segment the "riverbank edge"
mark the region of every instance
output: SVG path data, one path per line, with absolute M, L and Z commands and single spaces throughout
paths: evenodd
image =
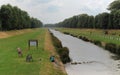
M 47 30 L 46 28 L 46 40 L 45 44 L 46 44 L 45 50 L 50 50 L 48 51 L 52 54 L 49 56 L 54 55 L 55 57 L 55 59 L 58 65 L 57 65 L 53 63 L 53 66 L 55 70 L 53 70 L 58 72 L 59 71 L 59 73 L 57 73 L 57 75 L 67 75 L 67 73 L 65 69 L 65 67 L 61 60 L 60 61 L 60 56 L 59 55 L 56 51 L 55 46 L 53 44 L 52 35 L 51 37 L 51 33 L 48 28 Z M 53 75 L 54 75 L 54 74 L 53 73 Z M 55 75 L 56 75 L 56 74 L 55 74 Z
M 112 59 L 119 60 L 120 58 L 120 45 L 115 44 L 111 43 L 107 43 L 102 41 L 94 40 L 91 39 L 81 35 L 80 36 L 73 34 L 69 32 L 66 32 L 62 31 L 62 33 L 68 35 L 72 36 L 87 42 L 90 42 L 98 46 L 103 48 L 108 51 L 116 55 L 111 57 L 114 58 Z M 58 31 L 60 30 L 54 29 L 57 31 Z M 61 32 L 61 31 L 60 31 L 60 32 Z
M 49 33 L 50 32 L 52 33 L 50 33 L 52 38 L 53 44 L 56 50 L 56 51 L 60 57 L 61 60 L 63 64 L 66 64 L 71 62 L 71 60 L 69 54 L 69 49 L 67 47 L 63 47 L 62 43 L 61 42 L 49 29 Z

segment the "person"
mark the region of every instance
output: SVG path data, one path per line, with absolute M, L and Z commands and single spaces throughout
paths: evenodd
M 51 62 L 55 62 L 55 57 L 53 56 L 51 56 L 50 59 Z
M 22 57 L 22 50 L 19 48 L 17 48 L 18 56 L 21 57 Z

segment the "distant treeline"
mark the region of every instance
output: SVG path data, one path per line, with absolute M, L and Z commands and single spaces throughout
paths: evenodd
M 22 10 L 16 6 L 14 6 L 14 7 L 9 4 L 5 5 L 2 5 L 0 9 L 0 30 L 14 30 L 18 29 L 33 28 L 37 28 L 42 26 L 43 25 L 41 21 L 35 18 L 31 18 L 27 12 Z
M 54 27 L 56 25 L 52 24 L 45 24 L 44 27 Z
M 71 18 L 66 19 L 62 22 L 60 22 L 54 25 L 58 27 L 62 27 L 77 28 L 91 28 L 106 29 L 120 29 L 120 0 L 116 0 L 110 4 L 108 8 L 109 11 L 110 9 L 110 13 L 105 12 L 97 15 L 95 16 L 90 16 L 87 14 L 83 14 L 71 17 Z

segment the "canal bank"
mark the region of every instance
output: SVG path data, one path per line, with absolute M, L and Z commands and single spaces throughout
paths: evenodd
M 118 65 L 120 62 L 118 61 L 113 60 L 111 57 L 113 54 L 111 54 L 111 53 L 107 51 L 102 48 L 99 47 L 95 45 L 90 43 L 91 42 L 86 42 L 71 36 L 63 34 L 59 32 L 54 30 L 50 30 L 62 43 L 62 45 L 68 47 L 70 51 L 70 56 L 73 61 L 71 62 L 75 62 L 80 64 L 66 64 L 65 67 L 68 74 L 69 75 L 119 75 L 120 73 L 120 69 L 117 67 L 119 67 Z

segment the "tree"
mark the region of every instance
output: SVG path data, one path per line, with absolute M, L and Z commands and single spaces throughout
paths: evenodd
M 90 16 L 87 14 L 82 14 L 75 16 L 74 16 L 70 18 L 66 19 L 62 22 L 57 23 L 56 25 L 60 27 L 64 27 L 77 28 L 92 28 L 107 29 L 120 29 L 120 0 L 116 0 L 112 2 L 109 6 L 108 10 L 112 11 L 111 12 L 111 13 L 104 12 L 99 14 L 94 17 L 95 16 Z
M 3 30 L 7 30 L 11 29 L 12 26 L 11 21 L 12 13 L 12 9 L 11 5 L 7 4 L 9 5 L 3 5 L 1 8 L 0 12 L 1 14 L 0 15 L 2 24 L 2 28 Z
M 108 10 L 113 11 L 119 10 L 120 8 L 120 0 L 116 0 L 112 2 L 109 6 Z
M 88 28 L 94 28 L 94 16 L 89 16 L 88 19 Z
M 120 29 L 120 10 L 117 10 L 117 11 L 113 13 L 113 25 L 114 23 L 113 27 L 116 29 Z
M 112 11 L 111 12 L 111 18 L 110 16 L 111 20 L 110 18 L 111 22 L 111 24 L 110 22 L 111 26 L 114 26 L 112 27 L 116 29 L 120 28 L 120 0 L 116 0 L 112 2 L 109 6 L 108 10 Z
M 78 18 L 77 27 L 81 28 L 88 27 L 87 24 L 88 26 L 88 17 L 90 17 L 86 14 L 82 14 L 78 16 Z
M 1 18 L 0 19 L 0 30 L 2 30 Z
M 102 29 L 108 29 L 109 19 L 109 13 L 105 12 L 101 14 L 101 20 L 102 24 L 101 22 L 102 26 Z
M 14 6 L 14 7 L 9 4 L 5 5 L 2 5 L 0 11 L 0 29 L 5 30 L 21 29 L 28 28 L 32 28 L 31 23 L 31 18 L 27 12 L 22 10 L 16 6 Z M 40 20 L 36 19 L 34 19 L 35 24 L 34 24 L 33 28 L 36 27 L 34 28 L 41 27 L 42 26 L 42 22 Z
M 42 22 L 35 18 L 31 18 L 31 28 L 39 28 L 43 26 Z

